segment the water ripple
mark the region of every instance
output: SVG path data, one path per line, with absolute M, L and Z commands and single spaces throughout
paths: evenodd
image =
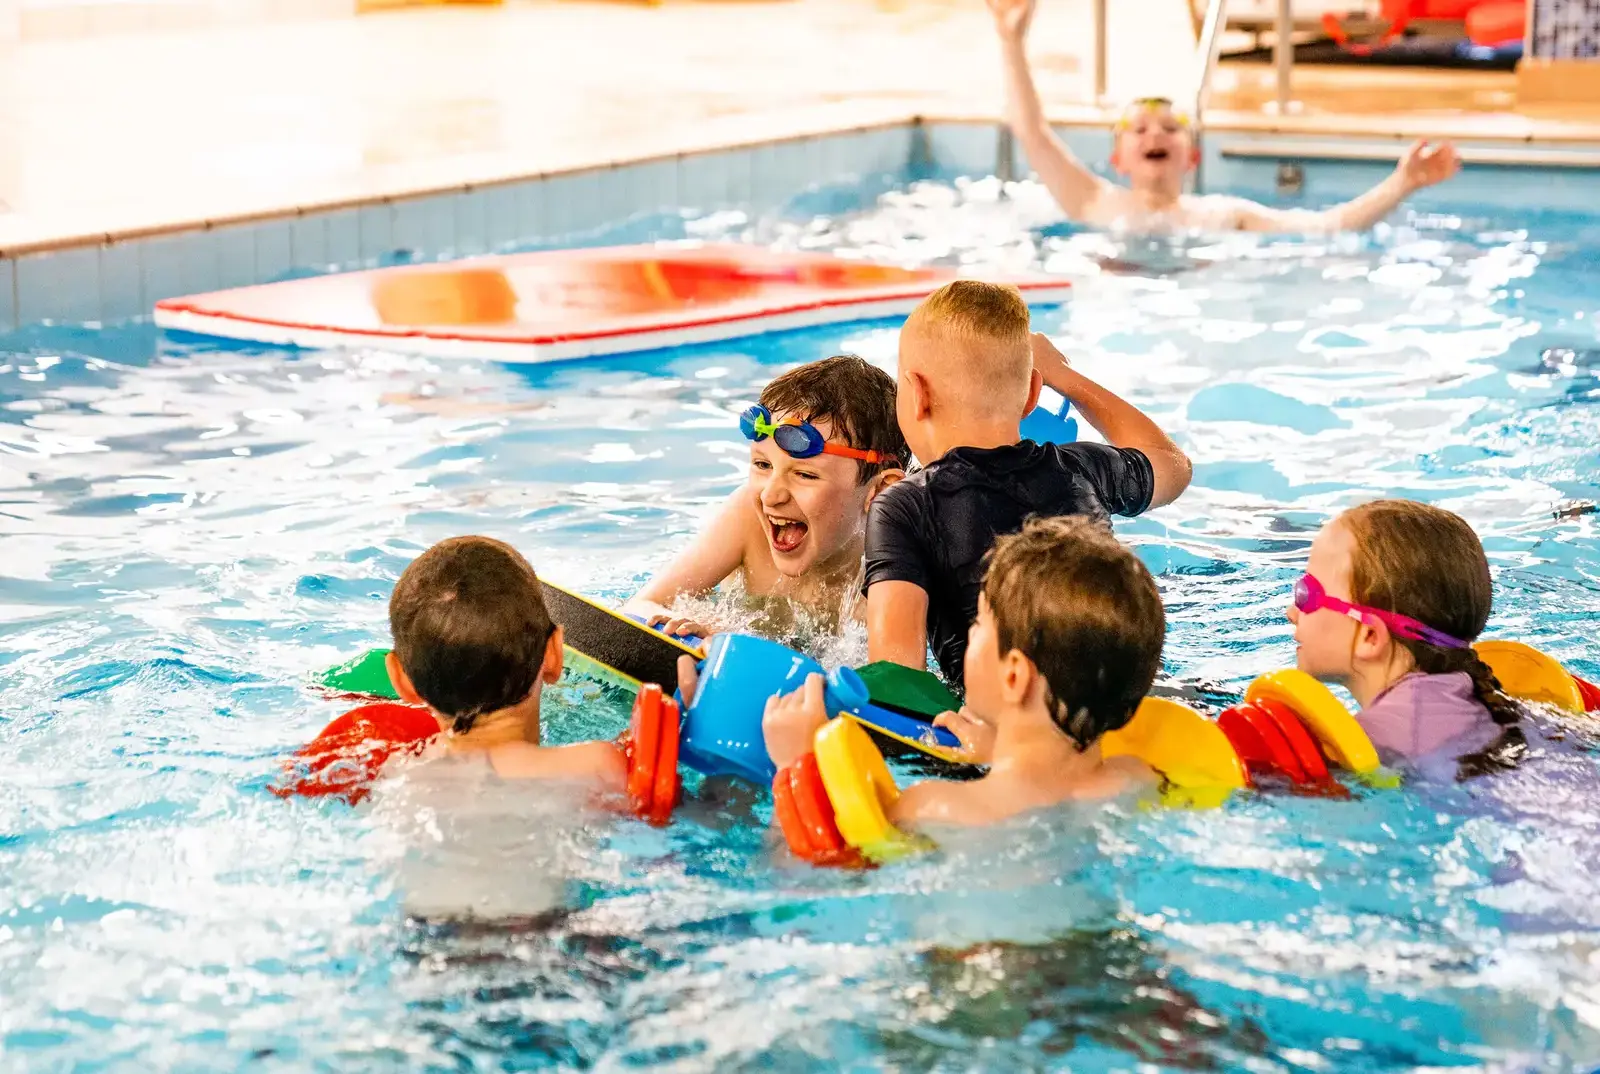
M 619 597 L 666 560 L 740 479 L 742 448 L 732 418 L 779 368 L 845 349 L 892 368 L 895 326 L 879 322 L 588 363 L 518 368 L 357 352 L 285 352 L 119 328 L 35 327 L 0 340 L 0 778 L 0 1065 L 37 1068 L 619 1069 L 1122 1069 L 1380 1070 L 1452 1065 L 1564 1070 L 1600 1065 L 1599 730 L 1553 714 L 1539 718 L 1532 760 L 1516 773 L 1461 787 L 1356 792 L 1350 802 L 1244 795 L 1222 811 L 1036 816 L 978 836 L 943 835 L 937 854 L 866 874 L 806 870 L 770 853 L 764 796 L 701 787 L 666 831 L 576 817 L 539 789 L 481 790 L 429 805 L 409 774 L 371 810 L 279 801 L 266 791 L 283 756 L 338 710 L 305 687 L 308 674 L 386 637 L 386 595 L 409 558 L 441 536 L 480 531 L 517 543 L 550 579 Z M 1495 575 L 1494 633 L 1529 639 L 1588 675 L 1600 675 L 1596 514 L 1594 282 L 1600 226 L 1590 219 L 1418 215 L 1364 237 L 1116 240 L 1059 226 L 1041 189 L 993 182 L 920 183 L 873 198 L 821 190 L 782 215 L 643 218 L 602 239 L 695 235 L 991 270 L 1043 265 L 1074 277 L 1075 300 L 1040 320 L 1083 370 L 1148 408 L 1197 460 L 1195 485 L 1177 504 L 1119 527 L 1158 575 L 1170 615 L 1165 671 L 1217 701 L 1292 658 L 1286 594 L 1318 525 L 1372 495 L 1412 495 L 1461 511 L 1482 533 Z M 550 691 L 546 727 L 558 742 L 616 734 L 628 700 L 614 689 L 572 680 Z M 516 909 L 507 920 L 469 925 L 409 916 L 423 903 L 449 898 Z

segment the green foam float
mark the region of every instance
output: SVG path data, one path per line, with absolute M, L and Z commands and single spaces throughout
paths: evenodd
M 857 669 L 868 690 L 871 703 L 903 714 L 929 719 L 943 712 L 957 710 L 961 703 L 935 674 L 880 660 Z M 376 699 L 398 699 L 387 673 L 386 659 L 391 649 L 375 648 L 318 674 L 314 681 L 318 687 L 333 694 Z M 570 669 L 576 673 L 635 689 L 639 684 L 630 677 L 617 673 L 612 667 L 569 645 L 567 651 Z

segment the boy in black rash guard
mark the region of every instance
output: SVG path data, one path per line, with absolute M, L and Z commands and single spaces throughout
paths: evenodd
M 1014 288 L 961 279 L 938 290 L 913 312 L 900 334 L 896 413 L 907 444 L 926 467 L 879 494 L 870 511 L 865 550 L 869 658 L 924 669 L 930 642 L 946 680 L 960 683 L 968 628 L 977 615 L 984 557 L 997 536 L 1019 531 L 1029 516 L 1084 515 L 1109 523 L 1109 514 L 1133 515 L 1173 501 L 1189 484 L 1191 465 L 1184 453 L 1142 412 L 1076 372 L 1046 336 L 1030 333 L 1028 306 Z M 1034 407 L 1043 383 L 1060 393 L 1110 442 L 1054 445 L 1020 441 L 1020 420 Z

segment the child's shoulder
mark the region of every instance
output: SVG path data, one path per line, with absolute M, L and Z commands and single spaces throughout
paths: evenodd
M 624 789 L 627 779 L 627 763 L 622 750 L 613 743 L 604 741 L 591 741 L 562 746 L 543 746 L 525 742 L 506 743 L 489 750 L 489 760 L 496 774 L 505 779 L 538 779 L 590 781 L 600 784 L 610 791 Z
M 891 819 L 896 823 L 914 825 L 919 823 L 961 825 L 986 824 L 991 818 L 982 806 L 984 796 L 979 788 L 984 781 L 958 781 L 931 779 L 911 784 L 902 791 L 894 806 Z
M 1142 793 L 1158 787 L 1162 781 L 1160 775 L 1141 759 L 1126 754 L 1104 759 L 1101 766 L 1101 779 L 1086 789 L 1085 797 L 1110 798 L 1132 793 Z

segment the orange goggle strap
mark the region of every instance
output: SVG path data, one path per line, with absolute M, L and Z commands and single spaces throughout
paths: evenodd
M 899 461 L 895 458 L 873 450 L 863 449 L 857 449 L 827 441 L 822 448 L 822 454 L 839 456 L 876 465 L 885 463 L 894 464 Z

